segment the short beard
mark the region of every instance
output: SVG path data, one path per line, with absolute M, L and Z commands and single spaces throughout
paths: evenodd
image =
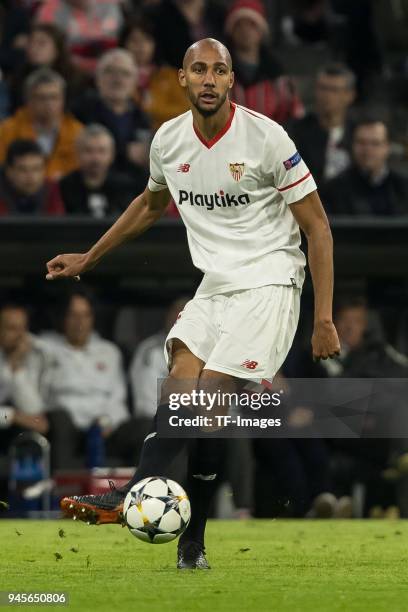
M 200 114 L 205 118 L 211 117 L 212 116 L 218 112 L 218 111 L 222 106 L 224 104 L 227 97 L 227 93 L 225 93 L 220 99 L 218 104 L 213 109 L 209 110 L 204 109 L 200 107 L 197 101 L 198 100 L 193 100 L 190 96 L 190 100 L 193 105 Z

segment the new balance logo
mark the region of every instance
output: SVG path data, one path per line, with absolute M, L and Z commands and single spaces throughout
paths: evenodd
M 246 360 L 240 365 L 248 369 L 250 369 L 254 370 L 258 366 L 258 362 L 249 360 Z
M 188 173 L 190 169 L 190 164 L 186 163 L 184 164 L 180 164 L 178 167 L 177 172 Z

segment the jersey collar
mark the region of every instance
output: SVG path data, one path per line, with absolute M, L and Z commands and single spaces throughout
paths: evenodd
M 209 149 L 219 141 L 225 134 L 230 128 L 235 114 L 236 106 L 232 101 L 231 104 L 231 108 L 229 117 L 226 124 L 224 126 L 212 139 L 206 140 L 202 135 L 194 123 L 193 122 L 193 127 L 196 134 L 199 140 Z

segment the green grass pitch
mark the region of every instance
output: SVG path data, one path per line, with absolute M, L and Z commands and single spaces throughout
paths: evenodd
M 213 570 L 180 572 L 175 569 L 176 544 L 150 545 L 138 541 L 124 528 L 112 525 L 96 527 L 70 521 L 27 521 L 1 520 L 0 525 L 0 591 L 48 592 L 67 591 L 70 599 L 68 610 L 99 611 L 171 612 L 196 610 L 209 611 L 304 612 L 313 611 L 406 612 L 408 608 L 408 523 L 401 521 L 289 521 L 273 520 L 240 522 L 210 521 L 207 534 L 207 553 Z

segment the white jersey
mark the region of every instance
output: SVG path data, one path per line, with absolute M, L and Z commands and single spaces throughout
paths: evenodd
M 152 142 L 150 154 L 150 177 L 148 186 L 151 191 L 159 191 L 168 187 L 186 227 L 189 246 L 194 265 L 205 273 L 196 295 L 203 297 L 273 284 L 302 286 L 304 278 L 305 257 L 300 249 L 300 234 L 298 225 L 288 207 L 316 189 L 316 184 L 292 141 L 280 125 L 264 116 L 232 103 L 230 117 L 224 128 L 211 141 L 206 141 L 194 125 L 191 110 L 165 123 L 159 128 Z

